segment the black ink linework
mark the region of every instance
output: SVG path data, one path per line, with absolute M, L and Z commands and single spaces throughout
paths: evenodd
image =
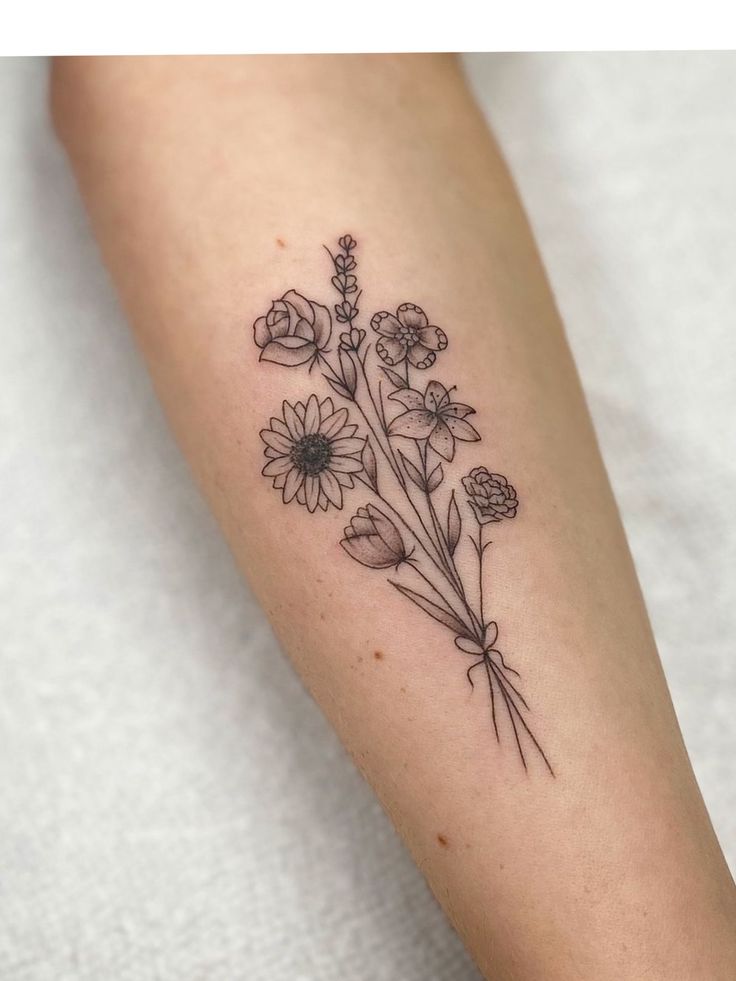
M 345 528 L 341 546 L 348 555 L 368 569 L 395 571 L 389 585 L 453 635 L 456 649 L 474 660 L 465 671 L 471 689 L 475 689 L 478 668 L 488 684 L 492 727 L 500 744 L 505 730 L 526 770 L 530 748 L 554 776 L 550 762 L 527 721 L 529 706 L 520 689 L 520 677 L 497 647 L 498 624 L 488 617 L 484 557 L 492 543 L 484 538 L 489 527 L 516 516 L 519 503 L 515 489 L 504 476 L 479 465 L 461 479 L 464 497 L 459 498 L 454 487 L 440 504 L 446 465 L 454 460 L 459 443 L 479 442 L 481 436 L 468 419 L 476 410 L 454 397 L 455 388 L 420 378 L 448 345 L 447 335 L 414 303 L 401 303 L 394 314 L 383 309 L 370 318 L 375 343 L 357 323 L 359 296 L 355 238 L 344 234 L 334 252 L 326 247 L 334 269 L 331 281 L 341 298 L 333 307 L 335 320 L 343 326 L 336 349 L 330 348 L 333 324 L 329 308 L 291 289 L 272 304 L 267 314 L 254 321 L 254 336 L 262 361 L 289 367 L 317 368 L 335 395 L 348 405 L 336 407 L 331 396 L 321 398 L 315 393 L 293 405 L 287 401 L 261 432 L 266 461 L 262 474 L 271 479 L 286 504 L 295 501 L 311 512 L 343 507 L 344 497 L 359 481 L 373 498 L 358 509 Z M 471 583 L 456 558 L 463 545 L 463 527 L 471 521 L 472 533 L 464 535 L 477 557 Z

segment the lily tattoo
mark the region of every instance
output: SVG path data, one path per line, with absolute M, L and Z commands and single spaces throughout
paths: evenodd
M 333 315 L 328 307 L 290 288 L 254 324 L 254 339 L 263 362 L 290 368 L 317 369 L 333 395 L 312 394 L 295 404 L 285 401 L 260 433 L 266 462 L 262 470 L 287 505 L 295 502 L 311 513 L 344 508 L 345 498 L 359 483 L 369 498 L 356 509 L 340 543 L 345 554 L 368 569 L 391 572 L 386 582 L 451 635 L 456 652 L 471 660 L 464 672 L 473 691 L 479 676 L 488 690 L 492 731 L 499 744 L 509 740 L 526 770 L 532 753 L 553 776 L 553 767 L 529 724 L 530 708 L 522 692 L 519 672 L 509 665 L 498 645 L 499 626 L 487 612 L 484 558 L 492 542 L 486 537 L 489 528 L 517 517 L 518 493 L 506 477 L 483 466 L 475 466 L 453 487 L 444 467 L 455 460 L 460 444 L 478 443 L 482 438 L 470 420 L 476 410 L 455 397 L 455 388 L 423 377 L 448 345 L 448 336 L 416 303 L 402 302 L 393 313 L 382 309 L 369 318 L 370 331 L 361 327 L 355 238 L 344 234 L 333 251 L 325 247 L 332 265 L 331 283 L 340 297 L 333 305 L 334 320 L 343 327 L 333 348 Z M 474 574 L 462 576 L 458 557 L 465 547 L 475 553 Z

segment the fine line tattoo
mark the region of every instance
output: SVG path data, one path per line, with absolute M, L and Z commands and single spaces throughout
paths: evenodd
M 290 289 L 254 322 L 254 337 L 262 361 L 293 368 L 305 366 L 310 374 L 316 369 L 344 406 L 314 393 L 292 405 L 287 400 L 261 433 L 266 460 L 262 472 L 281 493 L 285 505 L 294 501 L 311 512 L 343 507 L 345 495 L 360 482 L 371 495 L 349 521 L 340 544 L 347 555 L 371 570 L 394 570 L 388 581 L 399 593 L 452 634 L 457 650 L 473 660 L 464 671 L 473 690 L 479 673 L 488 688 L 492 728 L 499 745 L 506 732 L 526 770 L 532 751 L 554 776 L 553 768 L 528 722 L 529 706 L 521 690 L 521 677 L 498 648 L 498 625 L 488 614 L 487 579 L 484 570 L 489 528 L 516 516 L 520 501 L 507 478 L 482 466 L 475 467 L 452 488 L 444 467 L 454 460 L 458 443 L 477 443 L 482 437 L 468 420 L 476 410 L 454 397 L 455 388 L 424 378 L 448 343 L 447 335 L 415 303 L 401 303 L 394 313 L 382 309 L 370 318 L 371 335 L 358 325 L 360 292 L 357 279 L 356 240 L 344 234 L 334 251 L 325 246 L 333 267 L 331 282 L 341 298 L 333 307 L 335 321 L 343 327 L 336 348 L 329 348 L 334 324 L 329 308 Z M 458 556 L 464 547 L 474 552 L 473 574 L 461 574 Z

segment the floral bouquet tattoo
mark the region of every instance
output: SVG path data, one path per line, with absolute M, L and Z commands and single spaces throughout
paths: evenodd
M 266 462 L 262 472 L 281 493 L 284 503 L 296 502 L 310 512 L 342 509 L 346 496 L 359 482 L 371 497 L 352 515 L 340 544 L 348 556 L 371 570 L 394 570 L 388 584 L 449 632 L 458 651 L 472 660 L 465 672 L 472 689 L 476 670 L 488 686 L 492 727 L 499 744 L 505 729 L 526 769 L 529 751 L 537 754 L 552 774 L 552 768 L 527 719 L 530 709 L 520 689 L 520 677 L 498 648 L 498 624 L 487 616 L 484 600 L 484 556 L 491 543 L 487 538 L 488 527 L 515 517 L 519 504 L 516 491 L 504 476 L 479 465 L 462 478 L 462 489 L 449 487 L 444 465 L 454 460 L 459 443 L 475 443 L 482 438 L 468 419 L 476 410 L 454 397 L 455 389 L 425 376 L 448 345 L 448 337 L 415 303 L 402 303 L 394 313 L 379 310 L 370 319 L 371 334 L 358 325 L 360 292 L 357 279 L 356 240 L 345 234 L 334 252 L 327 248 L 333 267 L 332 284 L 341 298 L 333 305 L 334 318 L 342 327 L 336 347 L 331 347 L 333 318 L 329 308 L 290 289 L 253 326 L 261 362 L 318 371 L 341 402 L 314 394 L 293 405 L 284 400 L 280 411 L 261 432 Z M 458 570 L 458 554 L 466 546 L 475 552 L 473 581 L 467 582 Z

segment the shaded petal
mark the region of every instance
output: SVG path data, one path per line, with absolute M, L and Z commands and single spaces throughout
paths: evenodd
M 304 428 L 305 434 L 314 434 L 318 432 L 321 423 L 319 403 L 316 395 L 312 394 L 307 403 L 304 421 Z
M 334 406 L 333 401 L 330 397 L 328 397 L 321 402 L 320 403 L 320 415 L 323 420 L 334 413 Z
M 307 475 L 304 482 L 306 498 L 306 505 L 309 512 L 313 513 L 316 509 L 319 503 L 320 481 L 318 477 L 313 475 Z
M 480 435 L 470 423 L 463 419 L 449 417 L 445 418 L 445 414 L 443 411 L 442 417 L 453 436 L 458 439 L 464 441 L 477 441 L 481 439 Z
M 407 327 L 418 329 L 424 327 L 428 324 L 428 320 L 423 310 L 419 307 L 412 303 L 403 303 L 398 307 L 397 314 L 399 321 Z
M 373 521 L 377 532 L 384 543 L 393 554 L 396 561 L 404 555 L 404 548 L 403 541 L 398 530 L 393 523 L 386 515 L 370 503 L 367 507 L 370 517 Z
M 426 347 L 433 351 L 443 351 L 448 345 L 448 340 L 444 331 L 433 325 L 429 325 L 418 329 L 419 341 Z
M 381 337 L 376 344 L 376 351 L 384 362 L 389 365 L 394 366 L 402 362 L 407 357 L 407 347 L 405 343 L 394 338 L 386 337 Z
M 271 362 L 287 366 L 297 366 L 310 360 L 316 352 L 314 344 L 310 341 L 297 337 L 290 336 L 271 341 L 263 348 L 259 360 Z
M 331 315 L 327 308 L 319 304 L 312 301 L 312 305 L 314 313 L 314 321 L 313 328 L 314 340 L 317 348 L 322 349 L 328 344 L 331 335 L 332 327 Z
M 358 562 L 370 568 L 379 569 L 389 568 L 396 564 L 392 555 L 388 554 L 378 536 L 360 536 L 353 538 L 348 538 L 341 540 L 340 544 L 347 553 Z
M 328 499 L 322 490 L 320 490 L 319 499 L 319 503 L 318 501 L 319 506 L 323 511 L 327 511 L 329 506 L 329 501 Z
M 439 455 L 449 462 L 453 459 L 455 450 L 455 444 L 453 436 L 445 423 L 440 419 L 429 437 L 429 446 Z
M 449 395 L 445 387 L 440 383 L 436 381 L 430 381 L 427 386 L 424 398 L 424 405 L 431 411 L 436 412 L 449 403 Z
M 281 455 L 290 453 L 293 445 L 293 441 L 290 437 L 286 437 L 279 433 L 274 432 L 271 430 L 265 429 L 260 431 L 260 436 L 264 443 L 275 450 Z
M 319 476 L 319 481 L 322 494 L 336 507 L 340 510 L 343 502 L 342 489 L 335 475 L 329 470 L 323 470 Z
M 386 311 L 380 311 L 373 315 L 371 319 L 371 325 L 375 331 L 385 337 L 390 338 L 394 338 L 401 329 L 401 325 L 394 315 Z
M 254 324 L 254 339 L 257 346 L 261 348 L 265 347 L 272 339 L 272 334 L 267 324 L 266 318 L 265 316 L 257 319 Z
M 410 410 L 392 421 L 389 427 L 389 434 L 404 436 L 414 439 L 423 439 L 428 438 L 439 421 L 435 415 L 426 409 Z
M 264 467 L 262 471 L 263 476 L 274 477 L 282 474 L 286 474 L 293 466 L 291 459 L 287 456 L 269 461 Z
M 298 317 L 305 320 L 311 325 L 314 319 L 311 303 L 303 296 L 292 289 L 283 295 L 282 300 L 291 305 L 296 310 Z
M 340 432 L 347 420 L 348 416 L 348 410 L 343 407 L 334 412 L 333 414 L 323 419 L 319 430 L 321 434 L 328 438 L 333 438 Z
M 350 474 L 339 471 L 336 471 L 334 467 L 331 467 L 331 472 L 335 473 L 335 475 L 338 481 L 343 488 L 352 489 L 354 486 L 354 482 L 353 478 Z
M 303 423 L 292 406 L 284 400 L 282 409 L 284 420 L 293 439 L 298 439 L 304 436 L 304 428 Z
M 306 505 L 306 495 L 305 490 L 304 483 L 303 480 L 297 492 L 296 498 L 297 502 L 302 505 Z
M 442 408 L 442 413 L 443 417 L 460 418 L 465 418 L 467 415 L 475 413 L 475 409 L 467 405 L 460 403 L 451 403 Z M 474 470 L 471 475 L 476 472 Z
M 276 475 L 276 477 L 273 480 L 273 487 L 276 489 L 282 489 L 285 485 L 287 477 L 287 473 Z
M 408 359 L 413 366 L 420 369 L 425 369 L 431 366 L 436 361 L 436 354 L 420 343 L 415 343 L 413 346 L 409 347 L 407 355 Z
M 334 439 L 331 443 L 331 449 L 333 454 L 337 456 L 344 456 L 362 452 L 364 444 L 364 440 L 358 437 L 352 437 L 348 438 L 342 438 Z
M 303 475 L 298 469 L 294 468 L 288 473 L 283 491 L 283 497 L 284 503 L 289 503 L 303 486 Z
M 389 395 L 389 399 L 397 401 L 404 405 L 408 410 L 415 409 L 424 409 L 424 398 L 420 392 L 410 388 L 405 388 L 394 392 Z

